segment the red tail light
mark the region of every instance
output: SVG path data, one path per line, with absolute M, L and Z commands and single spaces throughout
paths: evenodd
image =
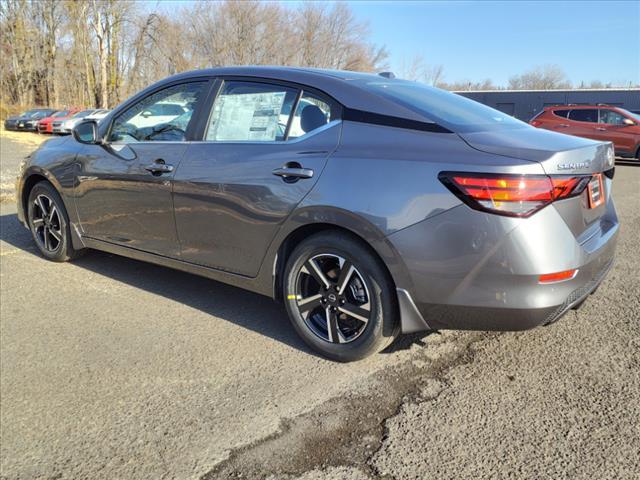
M 472 208 L 502 215 L 518 217 L 527 217 L 556 200 L 567 198 L 581 194 L 588 184 L 591 176 L 510 175 L 454 172 L 440 172 L 439 177 L 440 181 L 453 193 Z
M 530 122 L 531 125 L 535 127 L 537 127 L 543 124 L 541 123 L 543 122 L 536 120 L 534 120 Z

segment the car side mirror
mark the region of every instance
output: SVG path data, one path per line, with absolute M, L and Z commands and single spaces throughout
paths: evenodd
M 625 126 L 632 126 L 636 125 L 636 122 L 628 118 L 624 118 L 622 123 L 624 127 Z
M 73 135 L 76 140 L 80 143 L 87 144 L 95 144 L 99 143 L 98 136 L 97 123 L 94 121 L 88 120 L 90 121 L 84 121 L 80 123 L 73 128 Z

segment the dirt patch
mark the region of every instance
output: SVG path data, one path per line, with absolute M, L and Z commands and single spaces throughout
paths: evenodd
M 235 451 L 230 458 L 204 476 L 201 480 L 212 480 L 221 478 L 270 479 L 294 478 L 314 470 L 319 474 L 326 469 L 335 473 L 335 469 L 346 469 L 344 478 L 380 477 L 370 460 L 381 447 L 386 435 L 386 419 L 395 416 L 406 402 L 417 399 L 426 400 L 438 395 L 447 388 L 446 373 L 452 368 L 472 361 L 474 344 L 495 335 L 480 333 L 446 332 L 442 334 L 431 334 L 424 341 L 427 345 L 422 357 L 383 371 L 370 381 L 364 390 L 354 389 L 354 393 L 330 401 L 305 415 L 283 422 L 279 433 L 257 443 Z M 402 348 L 402 343 L 411 341 L 409 336 L 394 348 Z

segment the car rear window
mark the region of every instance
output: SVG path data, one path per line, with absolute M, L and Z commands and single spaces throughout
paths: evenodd
M 598 121 L 598 113 L 597 109 L 576 109 L 571 111 L 569 117 L 571 120 L 584 122 L 597 123 Z
M 571 110 L 565 109 L 561 110 L 553 110 L 553 114 L 560 117 L 567 118 L 570 111 Z
M 399 80 L 357 80 L 361 87 L 370 92 L 401 105 L 452 131 L 461 133 L 478 131 L 511 129 L 528 127 L 528 125 L 506 114 L 456 94 L 415 82 Z

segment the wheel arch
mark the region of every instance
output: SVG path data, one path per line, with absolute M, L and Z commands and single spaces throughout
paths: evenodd
M 346 233 L 364 246 L 381 264 L 396 292 L 396 301 L 398 318 L 402 333 L 407 333 L 428 330 L 429 326 L 418 311 L 409 293 L 412 289 L 412 284 L 404 263 L 393 247 L 380 232 L 372 236 L 372 225 L 366 225 L 362 219 L 363 223 L 359 225 L 364 231 L 338 223 L 323 221 L 311 222 L 300 225 L 290 231 L 279 244 L 273 263 L 273 296 L 278 301 L 283 301 L 284 271 L 291 254 L 299 243 L 310 236 L 321 232 L 334 231 Z M 353 214 L 349 214 L 350 218 L 350 225 L 358 225 L 353 223 Z M 371 238 L 369 242 L 366 237 Z
M 55 188 L 55 185 L 52 184 L 47 177 L 40 173 L 33 173 L 25 178 L 23 186 L 21 192 L 21 198 L 16 200 L 19 200 L 24 213 L 25 219 L 27 219 L 28 209 L 28 199 L 32 189 L 37 184 L 44 181 L 50 184 Z
M 368 249 L 383 266 L 385 271 L 395 286 L 395 281 L 386 263 L 377 251 L 361 235 L 354 231 L 341 225 L 331 223 L 320 222 L 316 223 L 311 223 L 300 226 L 288 234 L 280 244 L 275 260 L 274 271 L 274 298 L 279 301 L 283 299 L 283 281 L 284 271 L 291 254 L 300 243 L 305 239 L 313 235 L 323 232 L 331 232 L 331 231 L 344 233 L 352 237 Z
M 40 182 L 46 182 L 59 194 L 67 214 L 70 225 L 72 245 L 76 249 L 86 248 L 84 244 L 74 222 L 73 213 L 62 187 L 53 174 L 41 168 L 33 168 L 25 174 L 16 202 L 18 201 L 24 225 L 28 227 L 28 202 L 29 196 L 33 188 Z

